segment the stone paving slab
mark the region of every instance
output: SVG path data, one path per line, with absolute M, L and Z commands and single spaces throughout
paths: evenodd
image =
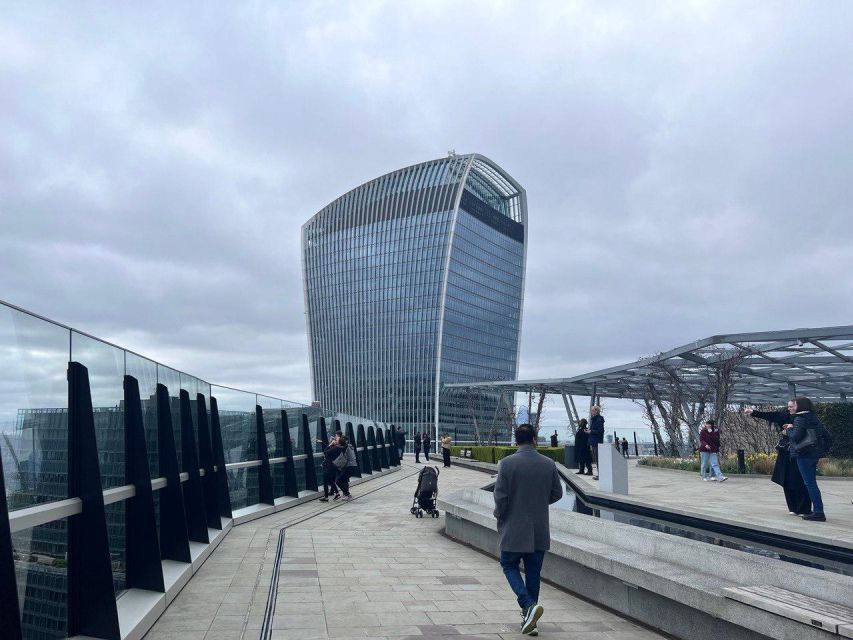
M 446 538 L 442 533 L 444 517 L 416 519 L 409 512 L 420 466 L 405 462 L 401 472 L 355 488 L 354 495 L 363 495 L 350 503 L 308 503 L 234 528 L 148 634 L 145 640 L 257 640 L 260 636 L 278 543 L 279 529 L 286 527 L 271 638 L 310 640 L 381 639 L 484 638 L 502 640 L 519 638 L 520 615 L 517 604 L 496 560 Z M 598 606 L 543 583 L 539 600 L 547 610 L 540 623 L 540 637 L 594 640 L 647 639 L 662 637 Z M 440 473 L 439 483 L 441 492 L 483 485 L 483 473 L 453 467 Z

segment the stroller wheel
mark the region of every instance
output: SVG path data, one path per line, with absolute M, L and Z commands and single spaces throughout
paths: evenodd
M 433 517 L 435 518 L 439 518 L 439 514 L 440 515 L 438 510 L 435 510 L 433 513 Z
M 416 514 L 417 510 L 415 507 L 412 507 L 410 510 L 411 514 Z

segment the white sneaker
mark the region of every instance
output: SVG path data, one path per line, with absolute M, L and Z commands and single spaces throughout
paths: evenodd
M 712 481 L 716 482 L 717 481 L 718 481 L 716 477 L 712 477 L 711 480 Z
M 724 476 L 724 477 L 719 478 L 718 482 L 723 482 L 727 480 L 729 478 Z
M 708 478 L 707 477 L 703 477 L 702 480 L 706 482 L 708 481 Z
M 529 634 L 532 630 L 536 628 L 536 624 L 537 622 L 544 612 L 543 605 L 535 604 L 530 606 L 524 616 L 521 628 L 521 634 Z

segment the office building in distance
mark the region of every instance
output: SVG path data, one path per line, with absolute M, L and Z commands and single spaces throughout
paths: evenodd
M 526 258 L 527 207 L 525 190 L 497 164 L 478 154 L 451 156 L 396 170 L 353 189 L 319 211 L 302 228 L 303 279 L 314 398 L 326 411 L 404 427 L 408 432 L 455 433 L 458 440 L 471 440 L 484 425 L 505 424 L 494 417 L 505 411 L 509 428 L 512 398 L 484 392 L 455 397 L 441 389 L 444 383 L 515 379 L 517 372 Z M 506 434 L 480 434 L 482 440 L 489 435 L 505 441 Z

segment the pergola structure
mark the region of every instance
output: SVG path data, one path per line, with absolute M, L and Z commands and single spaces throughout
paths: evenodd
M 475 389 L 506 392 L 561 394 L 570 417 L 578 415 L 572 395 L 589 396 L 592 400 L 602 397 L 636 399 L 648 397 L 650 386 L 663 400 L 671 400 L 675 381 L 682 401 L 698 400 L 703 394 L 707 397 L 709 382 L 723 368 L 730 377 L 728 402 L 760 405 L 781 404 L 795 395 L 803 395 L 820 402 L 835 402 L 853 399 L 853 325 L 834 327 L 812 328 L 712 336 L 662 353 L 633 362 L 567 378 L 551 379 L 476 382 L 445 385 L 445 389 Z

